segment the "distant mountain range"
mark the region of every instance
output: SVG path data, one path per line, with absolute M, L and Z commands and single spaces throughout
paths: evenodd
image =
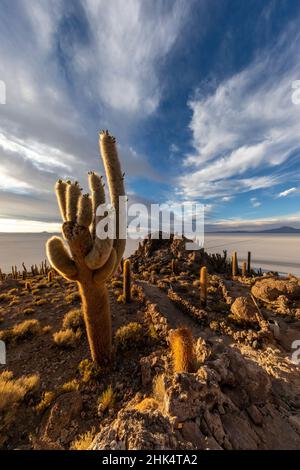
M 233 230 L 229 231 L 225 230 L 212 232 L 206 232 L 209 233 L 225 233 L 234 234 L 245 233 L 249 234 L 253 233 L 266 234 L 300 234 L 300 229 L 299 229 L 292 227 L 287 226 L 283 226 L 281 227 L 272 229 L 258 230 L 253 231 L 247 230 Z

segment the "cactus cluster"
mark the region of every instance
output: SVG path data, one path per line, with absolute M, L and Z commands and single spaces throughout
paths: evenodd
M 53 268 L 68 280 L 77 282 L 82 301 L 83 312 L 92 359 L 99 364 L 106 362 L 111 358 L 111 323 L 108 294 L 106 282 L 116 270 L 123 256 L 126 240 L 119 237 L 119 196 L 125 196 L 124 184 L 116 147 L 115 139 L 106 131 L 101 131 L 99 138 L 100 149 L 106 173 L 111 200 L 116 212 L 116 236 L 114 240 L 107 238 L 102 240 L 96 236 L 96 225 L 100 219 L 96 214 L 97 207 L 105 201 L 104 185 L 101 177 L 93 172 L 89 173 L 89 184 L 92 195 L 82 194 L 79 183 L 59 180 L 56 185 L 56 193 L 63 222 L 62 233 L 68 245 L 68 249 L 61 238 L 53 237 L 47 241 L 47 252 L 48 258 Z

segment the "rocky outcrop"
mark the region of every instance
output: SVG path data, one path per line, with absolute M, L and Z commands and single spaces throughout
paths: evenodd
M 287 449 L 296 449 L 300 442 L 299 418 L 289 418 L 282 407 L 278 406 L 278 399 L 273 405 L 272 383 L 267 373 L 255 363 L 232 349 L 227 349 L 215 359 L 208 360 L 206 364 L 200 367 L 196 373 L 182 373 L 171 376 L 163 375 L 161 385 L 163 398 L 158 405 L 159 409 L 153 411 L 153 408 L 142 413 L 136 409 L 137 398 L 118 414 L 113 424 L 104 426 L 93 442 L 91 449 L 219 449 L 266 449 L 270 448 Z M 281 429 L 284 429 L 284 436 L 279 437 L 282 433 Z
M 251 298 L 247 296 L 248 297 L 237 297 L 231 306 L 231 312 L 233 319 L 234 319 L 240 322 L 249 323 L 257 323 L 257 310 Z
M 261 300 L 265 302 L 272 302 L 278 299 L 279 296 L 285 296 L 289 300 L 300 300 L 300 286 L 298 281 L 294 280 L 286 280 L 274 278 L 265 278 L 257 281 L 252 287 L 251 292 L 256 298 Z

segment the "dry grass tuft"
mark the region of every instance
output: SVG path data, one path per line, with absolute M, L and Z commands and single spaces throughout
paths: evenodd
M 14 422 L 17 414 L 18 405 L 31 393 L 38 389 L 40 382 L 38 375 L 24 376 L 18 379 L 13 379 L 13 373 L 10 371 L 5 371 L 0 374 L 0 414 L 1 418 L 0 425 L 0 446 L 7 440 L 7 432 Z
M 98 409 L 100 409 L 101 413 L 103 413 L 107 410 L 114 408 L 115 403 L 116 399 L 116 395 L 111 385 L 109 385 L 106 390 L 102 393 L 98 401 Z
M 12 342 L 22 340 L 34 336 L 38 334 L 42 331 L 40 323 L 38 320 L 33 319 L 31 320 L 26 320 L 23 322 L 14 326 L 14 327 L 0 332 L 0 339 L 7 342 Z
M 39 306 L 42 305 L 46 304 L 47 302 L 48 301 L 44 298 L 42 299 L 36 299 L 35 304 Z
M 44 391 L 41 401 L 36 405 L 35 410 L 38 412 L 36 413 L 41 413 L 45 411 L 53 402 L 56 397 L 56 395 L 54 392 L 50 391 L 46 391 L 45 393 Z
M 73 309 L 71 310 L 65 314 L 63 321 L 63 328 L 66 329 L 71 329 L 75 331 L 79 328 L 83 326 L 84 323 L 83 320 L 82 314 L 80 309 Z
M 77 451 L 87 450 L 90 446 L 95 436 L 96 432 L 94 426 L 91 430 L 83 434 L 82 434 L 74 441 L 73 442 L 70 447 L 70 450 L 79 450 Z
M 69 294 L 65 297 L 65 301 L 69 304 L 72 304 L 78 302 L 80 299 L 80 294 L 78 292 L 74 292 Z
M 77 343 L 81 336 L 81 331 L 79 330 L 75 333 L 73 330 L 69 329 L 64 329 L 66 330 L 61 330 L 53 334 L 53 339 L 56 345 L 63 348 L 71 348 L 75 347 Z
M 88 359 L 83 359 L 80 363 L 78 367 L 79 373 L 80 373 L 82 382 L 87 383 L 91 381 L 92 380 L 96 380 L 100 378 L 102 371 L 102 369 L 97 365 L 95 363 Z
M 153 398 L 149 398 L 151 397 L 147 398 L 146 398 L 139 403 L 135 406 L 135 410 L 136 410 L 142 413 L 148 412 L 152 412 L 158 409 L 159 407 L 159 405 L 157 401 Z
M 137 345 L 141 343 L 143 339 L 143 332 L 141 323 L 132 322 L 123 326 L 118 329 L 115 334 L 115 339 L 117 347 L 124 350 L 130 348 L 135 345 Z
M 65 393 L 73 391 L 77 391 L 79 388 L 79 383 L 76 379 L 70 380 L 72 381 L 67 382 L 61 386 L 61 392 Z
M 26 307 L 23 311 L 24 314 L 26 315 L 30 315 L 35 313 L 35 310 L 32 308 L 28 307 L 27 309 Z

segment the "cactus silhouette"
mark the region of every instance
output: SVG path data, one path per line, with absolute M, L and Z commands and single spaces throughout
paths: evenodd
M 106 173 L 110 194 L 111 202 L 115 209 L 116 229 L 114 240 L 109 238 L 101 239 L 96 236 L 96 224 L 102 219 L 95 214 L 99 205 L 105 202 L 104 185 L 100 176 L 93 172 L 89 173 L 89 184 L 91 191 L 91 196 L 82 194 L 78 182 L 73 183 L 59 180 L 56 185 L 56 193 L 63 222 L 62 231 L 68 245 L 69 251 L 60 237 L 53 237 L 47 241 L 47 254 L 52 267 L 68 280 L 77 282 L 82 301 L 83 312 L 90 350 L 93 361 L 99 364 L 107 363 L 111 356 L 111 322 L 108 293 L 106 282 L 116 270 L 124 252 L 126 240 L 120 239 L 119 216 L 119 196 L 125 196 L 124 184 L 116 147 L 115 139 L 106 131 L 102 131 L 99 136 L 100 150 Z

